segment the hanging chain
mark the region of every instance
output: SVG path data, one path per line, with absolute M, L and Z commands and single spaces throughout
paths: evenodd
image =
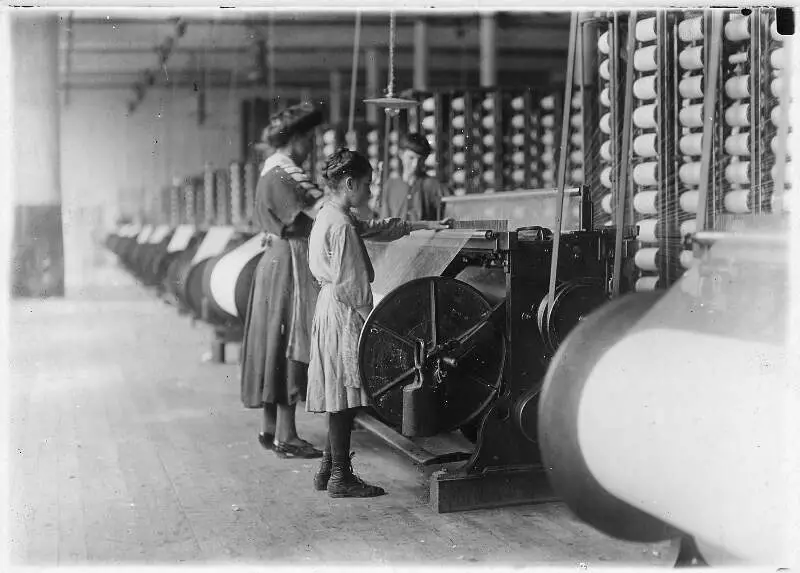
M 388 97 L 394 97 L 394 50 L 396 26 L 395 17 L 395 12 L 391 10 L 390 15 L 389 61 L 389 74 Z

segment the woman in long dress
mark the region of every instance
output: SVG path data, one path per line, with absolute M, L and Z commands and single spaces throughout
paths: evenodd
M 365 483 L 354 475 L 351 464 L 350 441 L 353 419 L 359 408 L 367 405 L 369 399 L 361 385 L 358 373 L 358 343 L 360 332 L 373 304 L 370 284 L 374 278 L 374 272 L 361 237 L 368 235 L 377 239 L 396 239 L 416 229 L 436 229 L 445 227 L 442 222 L 406 222 L 399 219 L 366 222 L 358 220 L 352 213 L 369 202 L 372 170 L 365 156 L 343 148 L 328 158 L 325 175 L 331 195 L 319 211 L 309 238 L 309 265 L 312 273 L 321 286 L 311 328 L 311 346 L 306 409 L 312 412 L 328 413 L 328 434 L 321 466 L 315 477 L 315 489 L 328 491 L 330 497 L 371 497 L 385 494 L 383 488 Z
M 295 421 L 296 405 L 306 394 L 310 328 L 318 290 L 308 268 L 308 238 L 313 221 L 314 211 L 323 193 L 300 168 L 312 149 L 313 130 L 323 120 L 320 111 L 308 105 L 297 105 L 274 115 L 265 131 L 267 142 L 275 151 L 265 162 L 256 188 L 255 222 L 265 234 L 265 251 L 255 271 L 245 323 L 241 369 L 241 397 L 244 407 L 263 409 L 262 429 L 257 439 L 264 448 L 286 458 L 313 458 L 322 456 L 322 452 L 298 436 Z

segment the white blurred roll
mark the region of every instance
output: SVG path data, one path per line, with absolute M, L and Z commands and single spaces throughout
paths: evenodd
M 696 262 L 693 251 L 689 250 L 682 250 L 679 256 L 680 264 L 686 269 L 690 269 Z
M 641 191 L 634 194 L 633 202 L 634 210 L 638 213 L 648 215 L 654 215 L 658 213 L 658 191 Z
M 680 228 L 680 232 L 682 237 L 692 234 L 696 231 L 696 219 L 690 219 L 681 223 Z
M 703 112 L 704 104 L 695 104 L 688 106 L 682 108 L 679 113 L 679 120 L 682 126 L 687 127 L 703 127 Z
M 729 41 L 736 42 L 745 40 L 750 38 L 750 28 L 749 23 L 750 19 L 747 17 L 739 17 L 741 18 L 736 18 L 728 22 L 725 26 L 725 36 Z
M 735 190 L 726 194 L 723 201 L 726 211 L 737 214 L 749 213 L 750 209 L 748 204 L 750 192 L 749 190 Z
M 421 125 L 425 130 L 430 131 L 434 131 L 436 127 L 435 116 L 427 116 L 422 119 Z
M 572 107 L 577 110 L 582 108 L 582 101 L 580 92 L 578 91 L 573 97 L 571 103 Z M 577 90 L 579 89 L 576 85 L 575 89 Z
M 788 139 L 785 146 L 785 152 L 787 157 L 791 157 L 791 151 L 794 149 L 800 148 L 800 137 L 794 133 L 788 134 Z M 778 136 L 770 138 L 770 147 L 773 153 L 778 153 L 778 146 L 779 140 Z
M 637 222 L 638 230 L 638 235 L 637 237 L 639 241 L 652 243 L 658 241 L 658 237 L 656 235 L 656 228 L 658 223 L 658 219 L 645 219 Z
M 540 100 L 540 106 L 542 109 L 551 110 L 555 108 L 555 97 L 551 95 L 545 97 Z
M 634 68 L 638 71 L 642 72 L 653 71 L 658 68 L 657 57 L 657 46 L 650 46 L 639 49 L 634 52 Z
M 494 171 L 487 171 L 483 173 L 483 181 L 490 185 L 493 185 L 495 180 L 495 175 Z
M 494 127 L 495 123 L 495 119 L 493 115 L 487 115 L 482 118 L 482 125 L 486 130 L 491 129 Z
M 399 151 L 399 147 L 398 144 L 394 143 L 389 146 L 389 151 L 390 155 L 397 155 Z
M 520 96 L 516 97 L 511 100 L 511 108 L 516 111 L 519 111 L 524 110 L 524 98 Z
M 691 133 L 684 136 L 679 140 L 679 145 L 681 152 L 685 155 L 693 156 L 702 154 L 702 133 Z
M 529 153 L 531 157 L 538 157 L 539 153 L 539 148 L 534 145 L 529 148 Z
M 465 180 L 465 171 L 461 170 L 457 170 L 453 172 L 452 177 L 454 182 L 458 184 L 463 184 Z
M 457 196 L 462 196 L 466 195 L 466 190 L 463 188 L 458 188 L 454 189 L 454 195 Z
M 368 132 L 367 137 L 368 142 L 373 143 L 378 143 L 379 141 L 379 134 L 377 130 L 373 130 Z
M 770 90 L 771 94 L 775 97 L 781 97 L 783 86 L 783 78 L 779 76 L 773 79 L 770 83 Z
M 636 23 L 635 32 L 636 40 L 643 42 L 649 42 L 657 39 L 656 26 L 656 18 L 653 17 L 643 19 Z
M 748 127 L 750 123 L 750 109 L 749 104 L 735 104 L 725 109 L 725 121 L 728 126 L 735 127 Z
M 608 141 L 603 142 L 600 148 L 600 154 L 603 159 L 610 162 L 612 158 L 611 153 L 611 140 L 606 140 Z
M 638 185 L 643 186 L 658 185 L 658 162 L 645 162 L 635 166 L 633 172 L 633 180 Z
M 779 126 L 781 111 L 782 113 L 782 105 L 775 105 L 770 112 L 770 118 L 772 123 L 777 127 Z M 797 117 L 798 110 L 798 106 L 793 102 L 788 106 L 790 107 L 788 115 L 789 121 L 789 127 L 792 128 L 793 127 L 791 123 L 793 119 Z
M 436 166 L 436 156 L 433 154 L 427 156 L 424 162 L 425 166 L 432 168 Z
M 731 65 L 735 65 L 744 63 L 748 62 L 748 52 L 740 52 L 734 53 L 728 56 L 728 61 Z
M 611 134 L 611 126 L 610 119 L 611 115 L 609 111 L 609 113 L 604 114 L 601 118 L 599 123 L 600 129 L 603 133 L 607 134 Z
M 451 108 L 455 111 L 463 111 L 465 107 L 464 106 L 464 98 L 462 97 L 457 97 L 459 98 L 454 98 L 451 102 Z
M 728 155 L 750 155 L 749 133 L 745 132 L 745 133 L 732 134 L 725 139 L 725 150 Z
M 570 141 L 574 146 L 578 147 L 582 147 L 583 145 L 583 138 L 581 133 L 579 132 L 574 132 L 570 137 Z
M 597 46 L 599 51 L 604 54 L 610 54 L 609 37 L 609 30 L 599 36 Z
M 335 144 L 336 136 L 335 132 L 331 130 L 328 130 L 323 133 L 323 143 L 326 144 Z
M 429 98 L 424 99 L 422 103 L 422 107 L 423 111 L 430 112 L 436 111 L 435 110 L 435 101 L 433 97 L 429 97 Z
M 542 172 L 542 179 L 548 183 L 552 183 L 555 179 L 555 173 L 553 169 L 547 169 Z
M 521 133 L 517 133 L 512 136 L 511 140 L 513 145 L 517 147 L 521 147 L 524 146 L 525 140 L 525 136 Z
M 491 194 L 496 192 L 497 191 L 493 188 L 487 188 L 482 192 L 486 194 Z
M 549 164 L 554 162 L 554 155 L 552 151 L 546 151 L 542 153 L 541 158 L 542 161 Z
M 606 107 L 610 107 L 610 89 L 611 88 L 607 87 L 601 91 L 600 96 L 600 101 L 602 105 Z
M 525 178 L 525 174 L 524 170 L 520 169 L 517 169 L 512 172 L 512 178 L 515 183 L 520 184 L 524 183 Z
M 699 192 L 695 190 L 690 190 L 692 191 L 687 191 L 681 194 L 679 198 L 679 204 L 683 210 L 689 213 L 696 213 L 698 205 L 699 197 Z
M 658 284 L 659 276 L 643 276 L 638 279 L 635 284 L 634 288 L 636 292 L 648 292 L 656 290 Z
M 784 37 L 779 34 L 777 30 L 777 20 L 773 20 L 770 26 L 770 34 L 772 38 L 773 39 L 779 41 L 783 41 Z
M 335 151 L 335 147 L 336 146 L 328 144 L 330 145 L 325 145 L 323 148 L 323 154 L 327 156 L 332 155 Z
M 546 128 L 553 128 L 555 125 L 555 119 L 554 115 L 550 114 L 541 117 L 541 125 Z
M 794 172 L 793 163 L 790 161 L 786 161 L 784 164 L 784 177 L 785 185 L 789 186 L 794 180 Z M 773 181 L 777 180 L 778 168 L 777 164 L 772 167 L 770 171 L 771 177 Z
M 701 162 L 697 161 L 683 164 L 679 169 L 679 178 L 685 185 L 699 185 L 701 176 Z
M 482 159 L 484 164 L 489 165 L 493 164 L 495 160 L 495 156 L 494 152 L 488 152 L 483 154 Z
M 389 136 L 389 141 L 391 142 L 395 142 L 395 143 L 399 141 L 399 133 L 396 131 L 390 131 Z
M 778 69 L 783 69 L 786 63 L 785 58 L 785 51 L 783 47 L 777 49 L 770 53 L 770 63 L 773 68 Z
M 453 136 L 452 141 L 453 146 L 458 147 L 464 147 L 465 143 L 465 136 L 462 134 L 457 134 Z
M 494 109 L 494 100 L 492 97 L 488 97 L 482 101 L 482 106 L 484 110 L 490 111 Z
M 512 116 L 511 121 L 512 127 L 519 129 L 524 129 L 525 125 L 525 120 L 523 115 L 519 114 Z
M 728 79 L 725 83 L 725 91 L 728 96 L 733 99 L 750 98 L 750 88 L 749 84 L 750 80 L 750 75 L 741 75 L 739 76 L 734 76 Z
M 463 129 L 465 125 L 465 119 L 463 115 L 458 115 L 453 117 L 452 122 L 453 127 L 457 129 Z
M 571 178 L 574 183 L 578 184 L 582 184 L 584 181 L 584 172 L 582 168 L 577 168 L 571 171 Z
M 482 138 L 482 142 L 485 147 L 491 147 L 495 144 L 495 139 L 493 134 L 487 134 Z
M 697 17 L 688 18 L 680 22 L 678 29 L 678 35 L 681 41 L 688 43 L 704 39 L 703 30 L 703 16 L 695 16 Z
M 540 142 L 546 146 L 550 146 L 554 145 L 555 141 L 554 132 L 550 131 L 546 131 L 542 136 Z
M 571 116 L 570 121 L 572 127 L 576 128 L 580 128 L 581 126 L 582 120 L 582 116 L 579 114 L 575 114 Z
M 749 179 L 750 163 L 747 161 L 742 161 L 738 162 L 732 162 L 725 167 L 725 178 L 729 183 L 744 185 L 749 183 Z
M 613 197 L 610 192 L 602 197 L 601 202 L 601 207 L 605 213 L 609 214 L 613 214 L 612 201 Z
M 659 248 L 642 248 L 637 251 L 634 260 L 635 264 L 639 269 L 652 272 L 658 270 L 657 259 Z
M 649 105 L 641 106 L 635 109 L 633 113 L 633 122 L 635 126 L 642 129 L 653 128 L 657 126 L 656 113 L 656 105 L 651 104 Z M 605 133 L 610 133 L 610 130 Z
M 644 76 L 636 80 L 633 85 L 633 93 L 638 99 L 647 100 L 655 99 L 657 97 L 656 84 L 656 75 L 650 75 L 648 76 Z
M 683 50 L 679 54 L 679 62 L 682 69 L 687 70 L 698 70 L 703 68 L 703 48 L 700 46 L 696 47 L 690 47 Z
M 611 174 L 611 167 L 605 167 L 602 171 L 600 177 L 601 184 L 605 187 L 610 189 L 612 187 Z
M 379 145 L 375 144 L 370 144 L 367 149 L 367 152 L 369 156 L 377 156 L 379 153 Z
M 633 144 L 634 152 L 641 157 L 653 157 L 657 155 L 656 140 L 656 134 L 652 133 L 640 135 L 634 139 Z
M 570 153 L 570 160 L 574 163 L 582 163 L 583 161 L 583 153 L 579 150 L 575 150 Z
M 525 156 L 524 152 L 518 151 L 512 154 L 512 163 L 515 165 L 523 165 L 525 162 Z
M 609 59 L 604 59 L 599 66 L 599 73 L 602 78 L 606 80 L 610 80 Z
M 679 91 L 682 97 L 688 99 L 703 98 L 703 87 L 704 79 L 702 75 L 696 75 L 683 78 L 679 83 Z
M 452 163 L 457 166 L 463 166 L 465 162 L 465 153 L 463 152 L 457 152 L 452 155 Z

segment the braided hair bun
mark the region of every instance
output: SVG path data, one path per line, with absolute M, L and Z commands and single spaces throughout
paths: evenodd
M 367 158 L 362 153 L 345 148 L 340 148 L 327 158 L 323 173 L 323 177 L 331 188 L 336 188 L 342 181 L 348 177 L 352 177 L 358 179 L 367 176 L 371 173 L 372 168 Z

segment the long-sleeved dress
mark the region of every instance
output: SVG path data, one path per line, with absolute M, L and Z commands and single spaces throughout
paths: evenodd
M 260 408 L 265 403 L 294 404 L 306 394 L 310 330 L 317 294 L 317 287 L 308 267 L 308 238 L 313 221 L 304 211 L 314 206 L 323 194 L 290 158 L 275 152 L 265 163 L 256 190 L 255 222 L 265 234 L 266 249 L 255 271 L 245 323 L 241 367 L 241 399 L 246 408 Z
M 309 238 L 309 265 L 311 272 L 321 286 L 311 328 L 311 341 L 306 410 L 313 412 L 335 412 L 367 405 L 369 399 L 362 387 L 358 371 L 358 342 L 365 318 L 372 309 L 372 294 L 370 284 L 374 278 L 373 268 L 361 237 L 369 237 L 376 240 L 393 240 L 410 232 L 410 225 L 398 219 L 388 219 L 380 221 L 360 221 L 339 206 L 328 202 L 319 212 Z

